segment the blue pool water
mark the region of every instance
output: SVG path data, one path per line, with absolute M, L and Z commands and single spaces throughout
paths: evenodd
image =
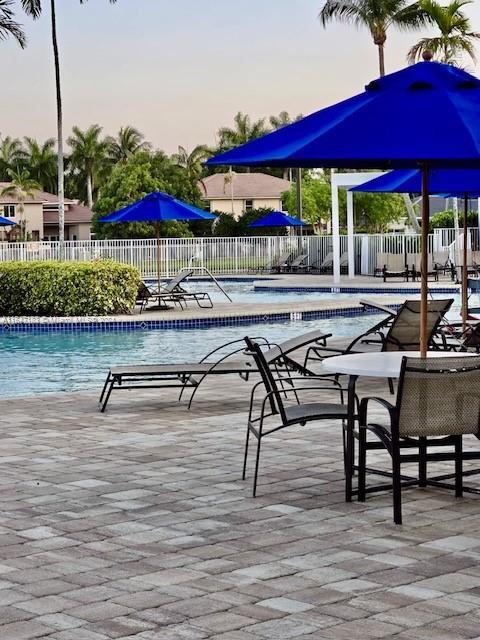
M 265 336 L 274 342 L 281 341 L 298 334 L 318 328 L 337 337 L 354 336 L 381 319 L 379 315 L 362 316 L 266 324 L 179 330 L 140 330 L 128 332 L 65 333 L 0 333 L 0 352 L 2 356 L 2 364 L 0 372 L 0 396 L 5 397 L 64 391 L 73 391 L 100 388 L 110 366 L 129 363 L 196 362 L 216 347 L 231 340 L 239 339 L 246 335 Z

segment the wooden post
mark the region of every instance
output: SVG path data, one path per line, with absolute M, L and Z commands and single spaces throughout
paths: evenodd
M 429 194 L 429 168 L 427 163 L 422 163 L 421 167 L 422 173 L 422 212 L 421 235 L 421 301 L 420 324 L 420 347 L 421 357 L 425 359 L 428 345 L 427 340 L 428 292 L 428 240 L 430 211 Z
M 468 314 L 468 305 L 467 272 L 468 262 L 467 258 L 468 246 L 468 194 L 464 193 L 464 210 L 463 233 L 463 248 L 462 271 L 462 280 L 461 287 L 462 299 L 461 303 L 462 307 L 462 328 L 464 332 L 467 326 Z

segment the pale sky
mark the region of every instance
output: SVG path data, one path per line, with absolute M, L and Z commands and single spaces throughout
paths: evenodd
M 230 125 L 236 112 L 243 111 L 257 118 L 287 110 L 293 114 L 306 114 L 361 91 L 366 83 L 378 74 L 377 54 L 368 32 L 337 24 L 322 30 L 317 17 L 322 0 L 121 0 L 111 6 L 107 0 L 92 0 L 80 7 L 78 0 L 57 0 L 66 134 L 74 124 L 84 127 L 98 122 L 109 135 L 128 123 L 139 128 L 153 144 L 172 154 L 179 144 L 191 148 L 198 143 L 214 144 L 216 130 L 223 125 Z M 44 1 L 46 12 L 37 23 L 18 13 L 29 35 L 29 47 L 23 52 L 13 41 L 0 42 L 3 94 L 0 125 L 0 135 L 47 137 L 55 135 L 55 113 L 53 67 L 49 29 L 49 2 Z M 387 72 L 404 67 L 407 49 L 424 33 L 400 34 L 391 29 L 386 50 Z M 475 30 L 480 31 L 480 1 L 476 0 L 468 9 Z M 480 75 L 480 69 L 470 65 L 469 69 Z

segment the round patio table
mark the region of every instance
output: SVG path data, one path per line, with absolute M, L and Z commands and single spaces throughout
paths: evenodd
M 340 374 L 349 376 L 347 405 L 348 413 L 346 428 L 346 467 L 345 471 L 346 479 L 346 501 L 350 502 L 352 498 L 352 483 L 354 467 L 354 429 L 356 417 L 356 382 L 359 376 L 386 378 L 399 378 L 403 357 L 420 358 L 420 351 L 386 351 L 384 352 L 369 352 L 340 355 L 325 358 L 321 363 L 320 374 Z M 440 351 L 429 351 L 426 358 L 470 357 L 478 354 Z

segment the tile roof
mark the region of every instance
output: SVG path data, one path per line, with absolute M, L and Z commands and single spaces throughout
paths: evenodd
M 51 203 L 55 204 L 59 201 L 57 195 L 53 194 L 43 191 L 36 189 L 32 191 L 33 197 L 27 198 L 26 203 Z M 0 195 L 0 199 L 0 203 L 6 203 L 13 204 L 18 203 L 18 199 L 14 196 L 10 195 Z M 11 183 L 7 182 L 0 182 L 0 194 L 1 194 L 4 189 L 10 186 Z M 65 197 L 65 203 L 74 203 L 75 201 Z
M 283 192 L 289 190 L 291 186 L 290 181 L 263 173 L 234 173 L 232 183 L 229 182 L 230 173 L 220 173 L 214 174 L 205 178 L 198 183 L 199 188 L 204 198 L 209 200 L 216 199 L 230 199 L 232 196 L 232 185 L 233 187 L 233 198 L 238 199 L 271 198 L 279 198 Z
M 93 213 L 88 207 L 74 203 L 68 203 L 68 206 L 65 210 L 65 224 L 86 223 L 90 223 L 92 218 Z M 51 224 L 58 224 L 58 211 L 55 210 L 51 211 L 43 211 L 43 216 L 44 224 L 48 225 Z

